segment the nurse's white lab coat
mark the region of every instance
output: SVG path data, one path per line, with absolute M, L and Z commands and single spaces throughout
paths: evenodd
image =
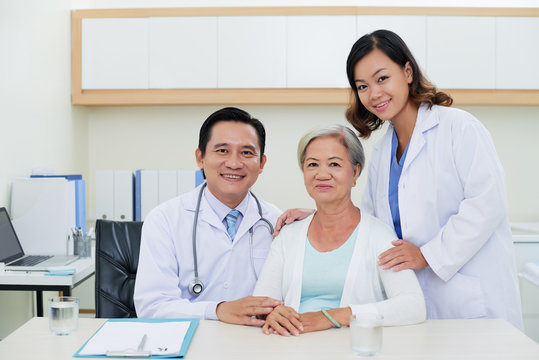
M 480 122 L 469 113 L 453 108 L 433 106 L 430 111 L 424 102 L 420 107 L 398 186 L 398 195 L 403 239 L 419 247 L 429 266 L 415 271 L 425 296 L 428 319 L 473 318 L 504 318 L 521 330 L 523 326 L 512 239 L 507 216 L 504 174 L 489 133 Z M 362 210 L 372 214 L 388 224 L 393 225 L 388 196 L 389 177 L 393 128 L 391 124 L 384 137 L 375 145 L 369 166 L 367 187 L 362 202 Z
M 249 229 L 254 226 L 253 244 L 252 248 L 254 265 L 258 275 L 270 250 L 272 238 L 268 225 L 262 222 L 254 198 L 249 194 L 248 209 L 244 215 L 234 241 L 231 241 L 225 226 L 212 209 L 203 195 L 201 200 L 197 231 L 197 253 L 199 278 L 206 287 L 198 297 L 191 296 L 188 291 L 189 284 L 194 278 L 194 267 L 192 241 L 193 222 L 200 186 L 192 191 L 161 204 L 150 212 L 144 222 L 134 296 L 137 317 L 166 318 L 194 317 L 205 319 L 217 319 L 216 307 L 219 302 L 235 300 L 252 294 L 257 279 L 252 269 L 249 242 Z M 263 216 L 274 225 L 281 211 L 273 205 L 260 200 Z

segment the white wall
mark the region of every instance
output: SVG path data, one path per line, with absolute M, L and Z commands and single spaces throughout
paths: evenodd
M 40 0 L 22 0 L 18 1 L 0 0 L 0 205 L 9 208 L 11 180 L 15 177 L 29 175 L 33 167 L 53 167 L 60 173 L 69 172 L 86 174 L 88 166 L 87 117 L 87 108 L 71 106 L 71 93 L 70 12 L 71 2 L 67 0 L 44 1 Z M 32 317 L 33 303 L 30 292 L 11 292 L 2 291 L 0 295 L 0 339 Z
M 199 128 L 205 118 L 219 107 L 111 107 L 91 108 L 89 116 L 89 182 L 93 183 L 96 169 L 135 169 L 139 168 L 154 169 L 195 169 L 194 152 L 197 145 Z M 267 165 L 254 188 L 258 196 L 274 203 L 281 208 L 313 206 L 304 189 L 302 176 L 296 162 L 296 148 L 298 140 L 309 128 L 319 125 L 333 123 L 347 124 L 344 118 L 345 106 L 245 106 L 243 108 L 262 121 L 267 129 Z M 539 197 L 536 188 L 536 180 L 539 175 L 537 167 L 529 164 L 529 160 L 539 153 L 539 143 L 536 139 L 539 129 L 539 107 L 466 107 L 465 109 L 479 118 L 491 133 L 507 177 L 509 217 L 513 221 L 539 221 Z M 386 130 L 380 130 L 364 143 L 368 161 L 371 146 Z M 359 204 L 366 177 L 362 174 L 353 199 Z M 94 188 L 89 186 L 89 215 L 95 216 Z

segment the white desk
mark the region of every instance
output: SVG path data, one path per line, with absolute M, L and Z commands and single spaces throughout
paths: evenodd
M 72 289 L 94 274 L 95 270 L 95 258 L 81 258 L 69 265 L 76 269 L 75 274 L 68 276 L 48 276 L 43 272 L 32 272 L 8 271 L 0 273 L 0 290 L 36 291 L 37 312 L 37 316 L 43 316 L 43 304 L 42 291 L 62 291 L 64 296 L 70 296 Z
M 374 359 L 502 359 L 506 360 L 539 359 L 539 345 L 517 330 L 504 320 L 490 319 L 478 320 L 446 320 L 428 321 L 422 324 L 410 326 L 384 328 L 383 348 L 381 354 Z M 324 359 L 360 359 L 352 355 L 349 344 L 349 328 L 343 328 L 305 334 L 295 337 L 267 336 L 262 334 L 260 328 L 225 324 L 217 321 L 201 321 L 196 331 L 186 356 L 186 360 L 229 359 L 266 359 L 277 360 L 284 359 L 307 360 Z M 50 333 L 47 318 L 33 318 L 0 342 L 0 353 L 3 359 L 28 359 L 53 360 L 73 359 L 72 356 L 105 320 L 97 319 L 79 318 L 79 330 L 71 336 L 55 336 Z

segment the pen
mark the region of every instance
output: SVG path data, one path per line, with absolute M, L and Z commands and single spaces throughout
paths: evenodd
M 145 343 L 147 339 L 147 334 L 144 334 L 137 349 L 138 353 L 139 352 L 143 351 Z

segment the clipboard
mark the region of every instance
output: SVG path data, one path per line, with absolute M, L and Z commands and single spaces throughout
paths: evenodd
M 183 358 L 186 354 L 192 338 L 200 320 L 195 318 L 173 319 L 147 319 L 129 318 L 127 319 L 109 319 L 93 334 L 73 356 L 79 358 L 146 358 L 150 359 L 171 358 Z M 164 353 L 160 350 L 168 351 L 166 343 L 161 347 L 152 346 L 152 342 L 157 340 L 162 341 L 162 333 L 165 333 L 174 340 L 169 340 L 168 344 L 174 341 L 172 348 L 173 352 Z M 111 336 L 105 336 L 114 333 L 122 342 L 129 343 L 129 345 L 118 346 L 114 349 L 111 344 L 99 343 L 101 337 L 111 340 Z M 145 343 L 148 339 L 148 348 L 141 349 L 140 345 Z M 87 352 L 95 350 L 92 354 Z M 154 351 L 150 351 L 153 347 Z

